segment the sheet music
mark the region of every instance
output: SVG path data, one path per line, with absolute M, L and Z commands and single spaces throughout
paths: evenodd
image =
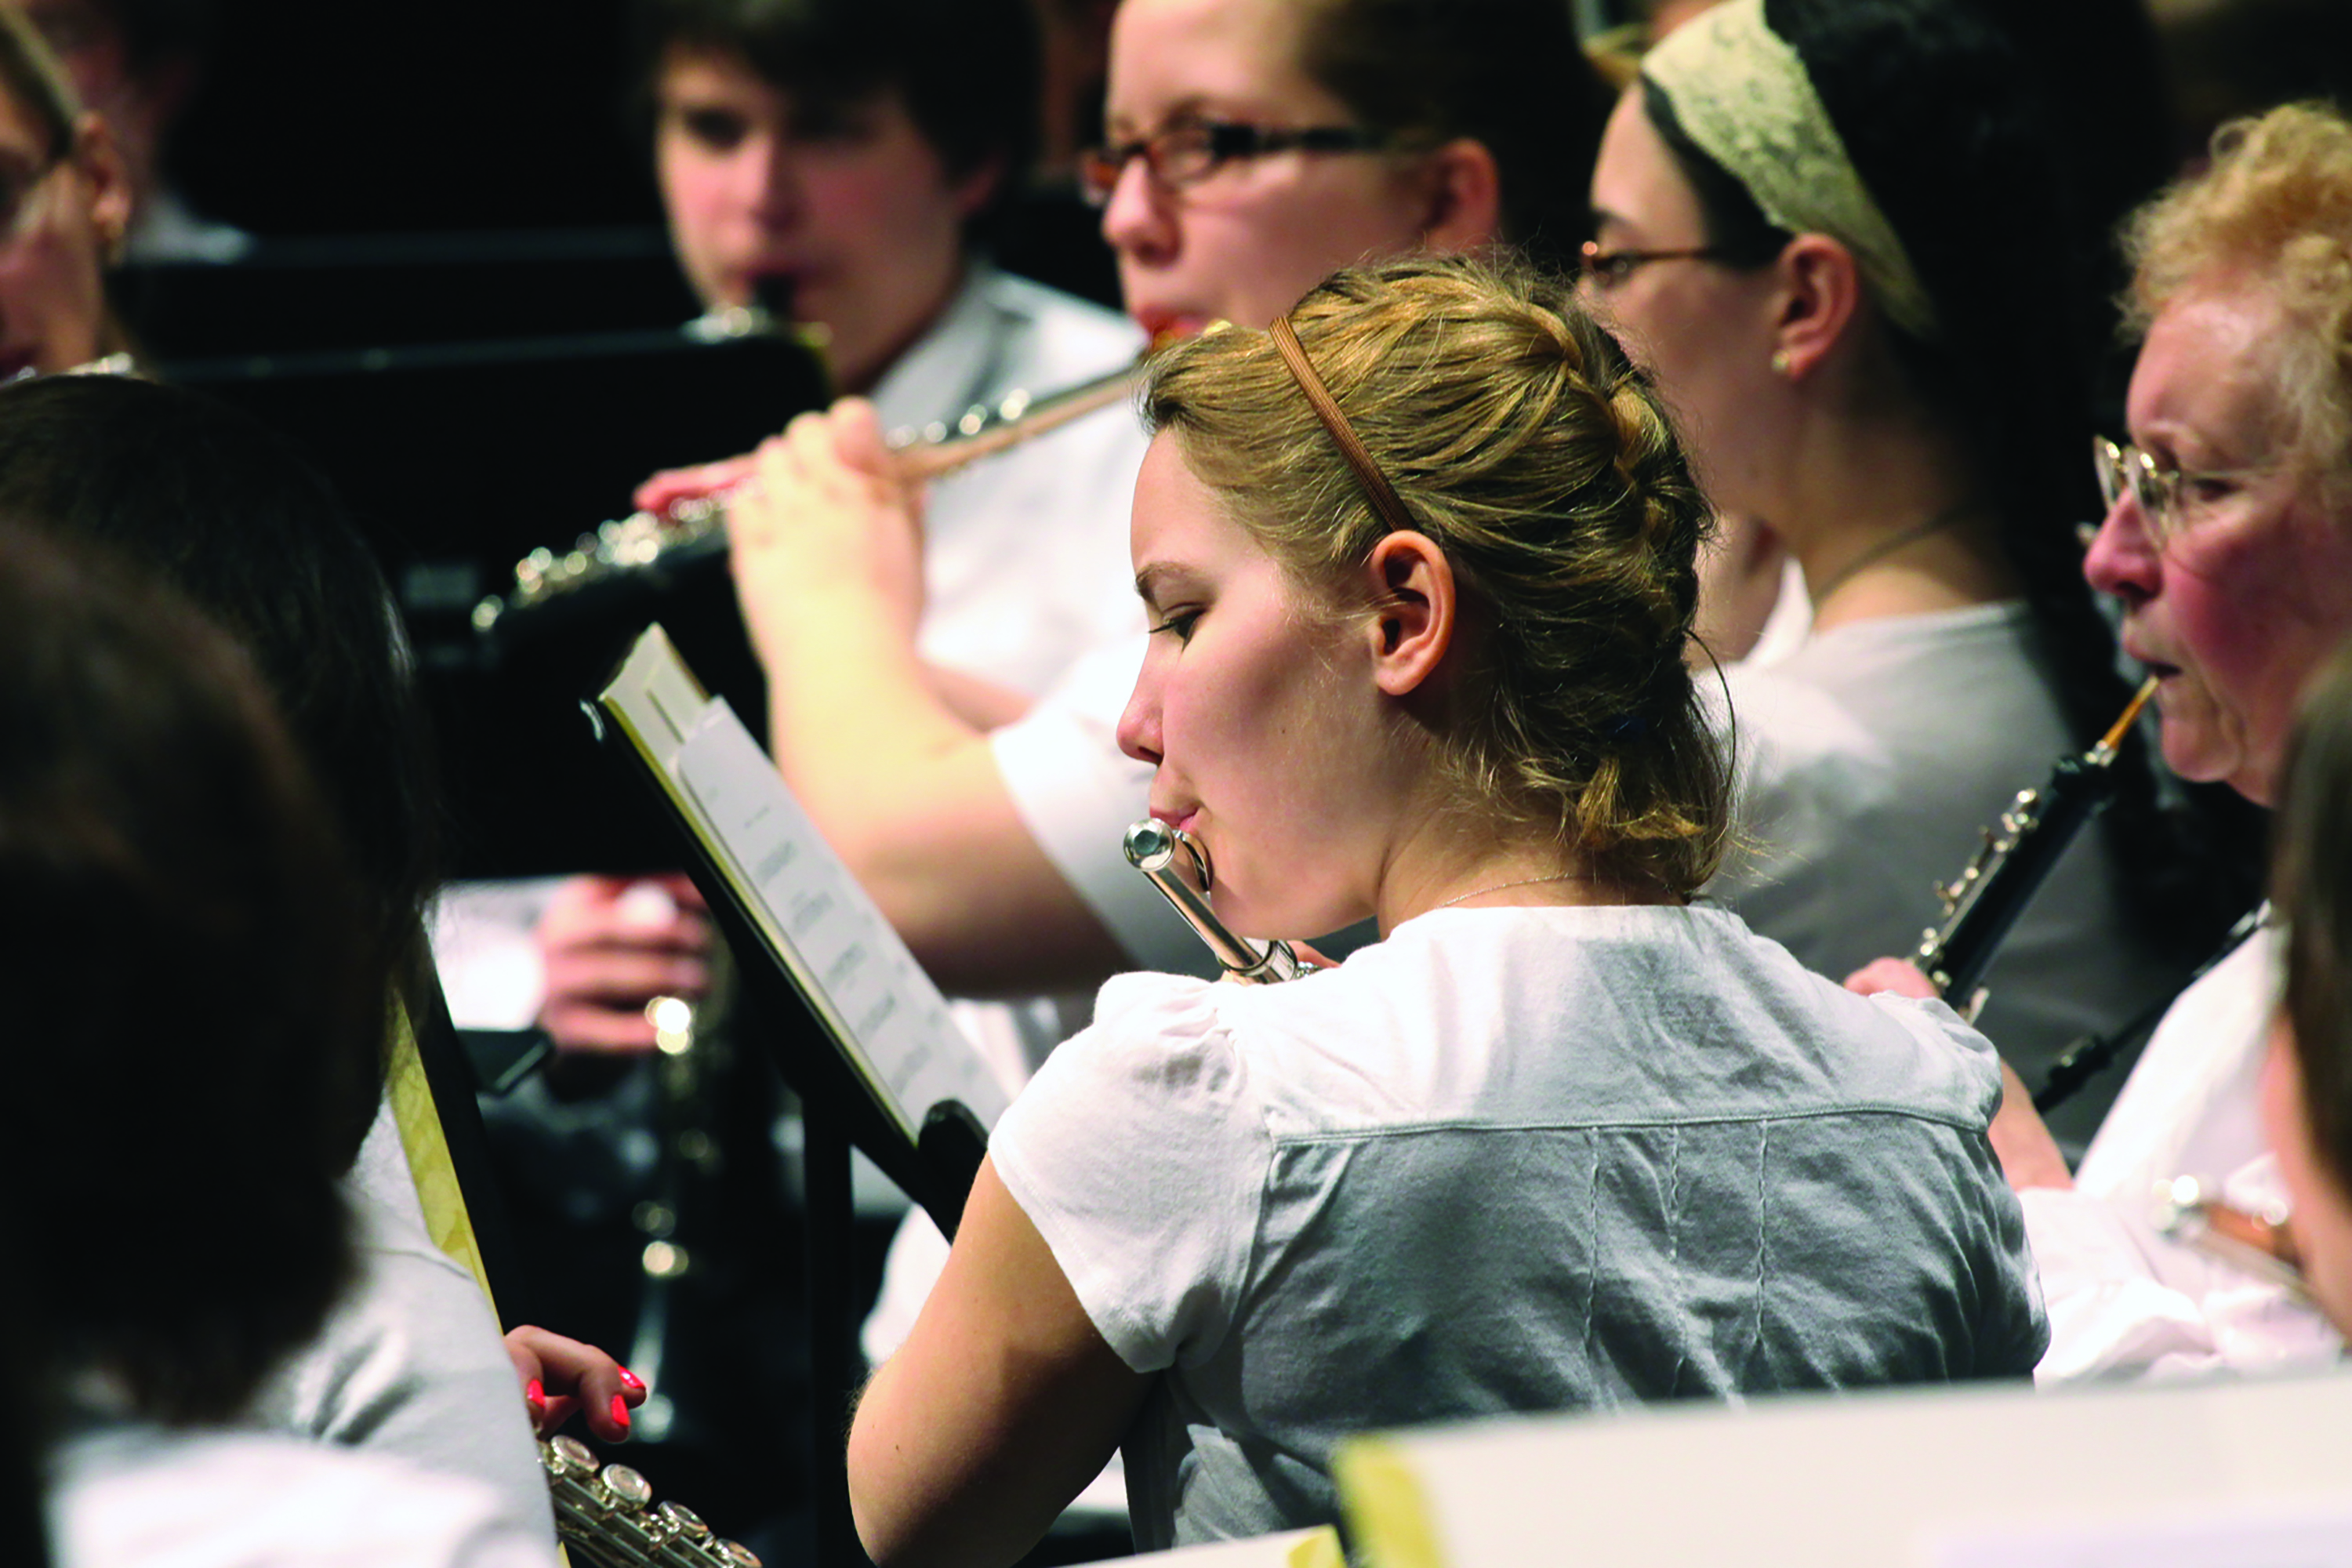
M 873 902 L 843 865 L 723 699 L 713 699 L 694 721 L 669 769 L 709 816 L 713 834 L 736 858 L 756 894 L 754 915 L 780 947 L 796 953 L 847 1043 L 863 1053 L 862 1071 L 887 1089 L 893 1113 L 913 1138 L 929 1106 L 949 1098 L 961 1100 L 987 1127 L 1004 1108 L 1004 1097 L 974 1047 L 955 1026 L 945 1001 Z
M 959 1100 L 988 1128 L 1007 1104 L 1003 1091 L 954 1022 L 945 1000 L 785 786 L 774 765 L 723 700 L 705 696 L 658 626 L 646 632 L 601 700 L 646 759 L 659 767 L 672 794 L 737 889 L 752 921 L 887 1116 L 913 1143 L 929 1108 L 948 1099 Z

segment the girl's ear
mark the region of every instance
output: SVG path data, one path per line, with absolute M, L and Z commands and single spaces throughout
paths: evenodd
M 1424 685 L 1439 667 L 1451 645 L 1457 603 L 1456 587 L 1449 562 L 1437 543 L 1420 532 L 1399 530 L 1377 542 L 1365 566 L 1375 607 L 1366 628 L 1377 685 L 1390 697 L 1403 697 Z
M 1846 335 L 1863 304 L 1864 288 L 1854 257 L 1840 241 L 1826 236 L 1808 233 L 1797 236 L 1784 248 L 1776 265 L 1781 287 L 1780 310 L 1774 339 L 1773 368 L 1793 380 L 1801 380 L 1822 362 Z

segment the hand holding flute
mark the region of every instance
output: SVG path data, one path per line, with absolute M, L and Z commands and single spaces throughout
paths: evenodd
M 875 408 L 861 399 L 847 399 L 824 413 L 804 414 L 752 454 L 751 478 L 729 498 L 730 561 L 747 623 L 765 668 L 772 674 L 799 661 L 865 658 L 867 649 L 840 646 L 833 621 L 866 628 L 861 640 L 888 645 L 899 658 L 909 658 L 923 605 L 921 483 L 906 476 L 884 444 Z M 845 599 L 859 606 L 856 616 L 832 615 Z

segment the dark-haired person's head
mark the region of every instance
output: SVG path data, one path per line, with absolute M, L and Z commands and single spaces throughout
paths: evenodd
M 969 242 L 1024 177 L 1036 138 L 1040 67 L 1037 25 L 1026 0 L 640 0 L 638 51 L 652 116 L 656 167 L 677 259 L 706 306 L 784 303 L 793 318 L 826 326 L 836 374 L 847 390 L 865 390 L 944 306 L 960 277 Z
M 1103 233 L 1118 254 L 1127 309 L 1149 332 L 1187 332 L 1216 319 L 1262 328 L 1338 268 L 1416 251 L 1461 252 L 1507 241 L 1543 259 L 1565 259 L 1583 235 L 1584 184 L 1607 98 L 1559 0 L 1124 0 L 1113 22 L 1105 149 L 1087 159 L 1089 193 L 1104 206 Z
M 2339 1330 L 2352 1336 L 2352 642 L 2328 663 L 2306 695 L 2290 749 L 2274 829 L 2273 908 L 2286 949 L 2284 1001 L 2262 1087 L 2266 1130 L 2294 1200 L 2293 1226 L 2307 1286 Z
M 1831 247 L 1854 278 L 1859 297 L 1844 331 L 1855 407 L 1905 411 L 1958 435 L 1996 509 L 2037 520 L 2089 510 L 2078 446 L 2089 412 L 2095 300 L 2080 264 L 2085 238 L 2053 151 L 2049 118 L 2012 38 L 1978 8 L 1927 0 L 1732 0 L 1690 20 L 1655 49 L 1612 118 L 1592 190 L 1601 250 L 1624 258 L 1594 279 L 1612 314 L 1640 345 L 1685 419 L 1702 473 L 1727 510 L 1759 511 L 1744 477 L 1754 417 L 1790 374 L 1751 317 Z
M 363 913 L 329 816 L 246 653 L 180 596 L 108 555 L 0 518 L 0 985 L 12 999 L 5 1042 L 11 1087 L 25 1110 L 0 1147 L 0 1180 L 26 1197 L 11 1237 L 16 1258 L 0 1312 L 32 1387 L 9 1426 L 47 1430 L 70 1376 L 100 1373 L 136 1415 L 172 1424 L 234 1416 L 279 1356 L 314 1333 L 350 1268 L 339 1184 L 374 1109 L 380 1020 L 369 980 Z
M 362 882 L 383 972 L 397 987 L 423 957 L 415 946 L 418 912 L 436 884 L 436 826 L 425 726 L 414 689 L 395 610 L 373 557 L 322 479 L 286 442 L 248 416 L 192 392 L 113 376 L 64 376 L 0 388 L 0 512 L 61 535 L 102 544 L 157 573 L 235 636 L 249 652 L 321 785 Z

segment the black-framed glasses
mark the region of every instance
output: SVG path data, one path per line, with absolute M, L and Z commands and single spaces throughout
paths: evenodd
M 1598 241 L 1585 241 L 1580 250 L 1579 259 L 1582 273 L 1597 286 L 1606 290 L 1622 283 L 1638 268 L 1654 262 L 1683 259 L 1721 260 L 1724 252 L 1712 246 L 1658 249 L 1622 248 L 1612 250 L 1602 248 Z
M 1166 191 L 1180 191 L 1202 182 L 1226 165 L 1282 152 L 1358 153 L 1383 150 L 1391 142 L 1385 134 L 1361 128 L 1341 126 L 1280 128 L 1205 120 L 1188 120 L 1173 124 L 1151 136 L 1082 152 L 1077 164 L 1082 193 L 1093 205 L 1105 205 L 1127 165 L 1139 155 L 1152 182 Z
M 2268 470 L 2259 468 L 2189 471 L 2159 465 L 2150 455 L 2133 444 L 2118 444 L 2103 436 L 2094 436 L 2092 456 L 2105 510 L 2112 512 L 2127 491 L 2140 510 L 2156 548 L 2161 550 L 2184 532 L 2190 521 L 2190 500 L 2204 488 L 2235 485 Z

